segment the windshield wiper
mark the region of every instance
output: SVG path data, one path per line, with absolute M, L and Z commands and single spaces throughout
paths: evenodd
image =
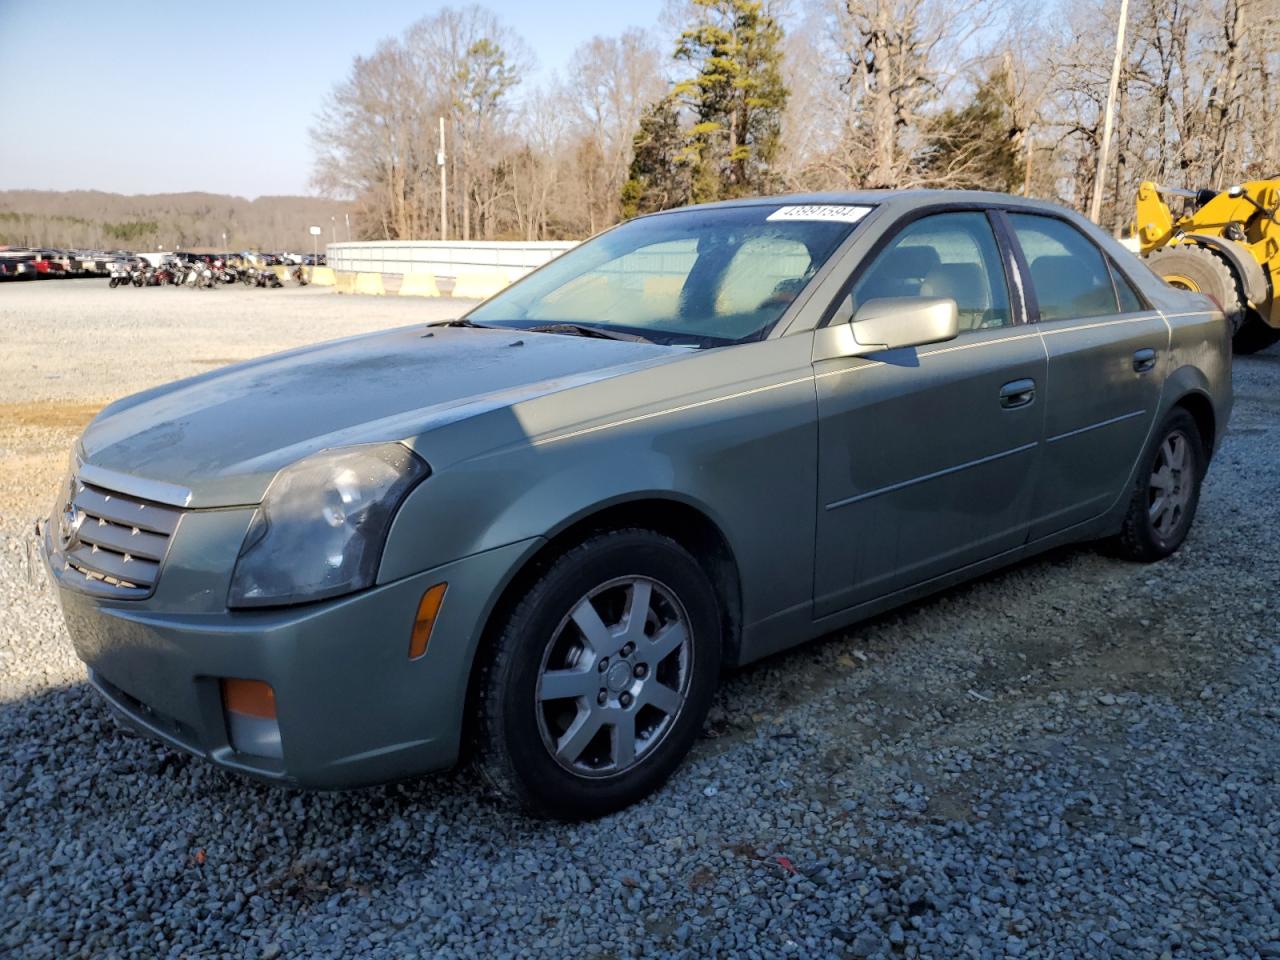
M 464 317 L 455 319 L 444 323 L 443 326 L 452 327 L 461 327 L 483 329 L 496 329 L 489 325 L 479 324 Z
M 574 323 L 558 322 L 533 326 L 525 328 L 531 332 L 548 333 L 579 336 L 584 337 L 644 343 L 654 343 L 649 338 L 636 334 L 614 331 L 598 327 Z

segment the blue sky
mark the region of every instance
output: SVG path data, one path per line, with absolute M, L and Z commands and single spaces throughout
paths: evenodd
M 311 161 L 307 131 L 326 92 L 348 72 L 353 56 L 370 53 L 378 41 L 448 4 L 388 0 L 293 3 L 50 3 L 45 0 L 0 0 L 0 189 L 97 189 L 126 193 L 154 193 L 199 190 L 248 196 L 306 193 Z M 617 35 L 630 26 L 657 27 L 662 0 L 495 0 L 485 4 L 526 40 L 538 57 L 538 79 L 562 70 L 574 48 L 594 35 Z

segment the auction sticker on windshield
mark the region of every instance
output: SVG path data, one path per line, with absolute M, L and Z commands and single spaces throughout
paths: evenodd
M 866 206 L 837 205 L 791 205 L 781 207 L 765 218 L 769 221 L 820 221 L 854 223 L 859 222 L 873 208 Z

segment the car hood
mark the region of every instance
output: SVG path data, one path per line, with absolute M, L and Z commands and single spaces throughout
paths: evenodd
M 129 487 L 129 477 L 151 481 L 151 489 L 171 489 L 194 508 L 258 503 L 277 470 L 318 450 L 346 444 L 406 439 L 433 427 L 683 355 L 686 349 L 651 344 L 495 329 L 415 326 L 321 344 L 258 359 L 150 390 L 110 405 L 87 427 L 79 454 L 101 477 L 122 475 L 121 489 Z

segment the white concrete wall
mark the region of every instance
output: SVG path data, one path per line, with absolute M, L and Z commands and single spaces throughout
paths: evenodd
M 575 241 L 518 242 L 510 241 L 374 241 L 362 242 L 353 241 L 326 244 L 327 265 L 339 271 L 389 273 L 397 274 L 426 273 L 447 277 L 473 273 L 504 272 L 514 280 L 549 261 L 561 253 L 577 245 Z

